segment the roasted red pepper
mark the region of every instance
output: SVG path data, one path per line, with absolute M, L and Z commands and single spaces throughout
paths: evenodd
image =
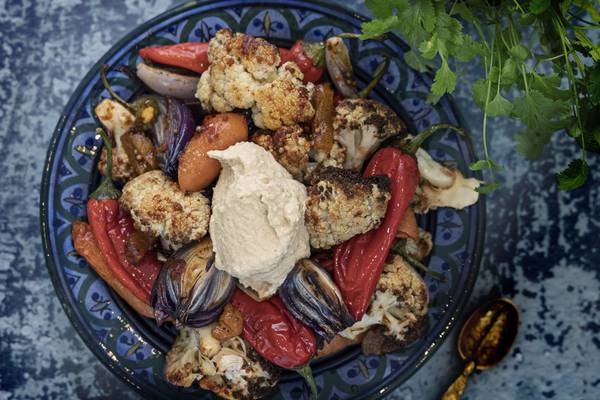
M 316 352 L 316 338 L 312 330 L 295 319 L 287 310 L 278 296 L 274 296 L 268 300 L 260 302 L 256 301 L 239 289 L 236 289 L 231 301 L 234 306 L 240 310 L 244 319 L 243 336 L 261 356 L 279 366 L 285 368 L 292 369 L 306 364 Z
M 388 204 L 386 215 L 378 228 L 357 236 L 334 248 L 334 277 L 351 314 L 357 321 L 361 319 L 367 309 L 382 271 L 384 263 L 395 239 L 398 227 L 412 199 L 419 180 L 419 174 L 416 161 L 412 156 L 394 148 L 383 148 L 373 156 L 364 173 L 365 177 L 380 175 L 387 175 L 391 181 L 391 198 Z
M 111 180 L 112 162 L 112 149 L 106 133 L 100 129 L 98 132 L 102 137 L 105 143 L 107 151 L 107 177 L 87 201 L 88 220 L 95 239 L 115 276 L 130 292 L 145 303 L 150 304 L 150 293 L 161 266 L 154 251 L 148 252 L 137 266 L 131 265 L 125 256 L 125 244 L 128 237 L 134 231 L 133 222 L 130 216 L 120 210 L 118 202 L 119 192 L 112 184 Z
M 139 55 L 144 58 L 157 63 L 184 68 L 199 73 L 203 72 L 209 67 L 208 56 L 208 43 L 188 42 L 171 45 L 143 48 L 139 50 Z
M 279 51 L 282 64 L 288 61 L 292 61 L 296 63 L 304 75 L 304 82 L 315 82 L 320 79 L 324 71 L 323 67 L 324 47 L 323 43 L 307 43 L 299 40 L 289 49 L 280 48 Z

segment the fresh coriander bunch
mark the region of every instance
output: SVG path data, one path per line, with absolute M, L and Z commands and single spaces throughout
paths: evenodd
M 412 49 L 405 54 L 405 60 L 409 66 L 422 72 L 429 71 L 435 74 L 428 101 L 435 103 L 456 89 L 456 64 L 480 61 L 485 72 L 484 77 L 472 83 L 473 100 L 483 110 L 483 124 L 482 129 L 484 158 L 470 165 L 471 170 L 489 170 L 492 179 L 478 190 L 483 193 L 488 193 L 499 187 L 495 174 L 503 168 L 491 158 L 488 150 L 487 123 L 490 117 L 508 116 L 521 122 L 525 128 L 515 134 L 516 150 L 528 159 L 540 158 L 545 146 L 556 132 L 571 135 L 581 148 L 581 156 L 556 175 L 558 186 L 562 190 L 574 189 L 583 185 L 588 177 L 587 151 L 600 152 L 600 45 L 590 38 L 598 38 L 600 30 L 600 1 L 502 0 L 489 1 L 479 0 L 450 1 L 442 0 L 365 0 L 375 19 L 362 25 L 361 39 L 376 39 L 389 32 L 397 33 L 407 40 Z

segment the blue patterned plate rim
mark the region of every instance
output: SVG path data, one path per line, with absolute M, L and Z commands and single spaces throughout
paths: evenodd
M 336 12 L 356 20 L 365 21 L 369 18 L 338 4 L 330 4 L 323 0 L 314 0 L 310 2 L 295 0 L 267 0 L 257 1 L 227 0 L 204 3 L 198 0 L 189 2 L 166 11 L 133 29 L 108 50 L 83 78 L 63 110 L 52 136 L 44 165 L 40 195 L 40 226 L 44 255 L 51 280 L 65 313 L 86 345 L 99 360 L 114 374 L 144 396 L 153 396 L 152 386 L 147 381 L 128 375 L 121 364 L 109 356 L 101 348 L 89 325 L 85 322 L 80 313 L 76 312 L 75 300 L 65 289 L 68 285 L 64 275 L 57 267 L 53 258 L 53 242 L 49 224 L 49 195 L 53 188 L 52 173 L 55 163 L 59 161 L 56 152 L 63 131 L 68 121 L 68 117 L 85 97 L 81 97 L 87 85 L 99 72 L 101 65 L 114 56 L 135 37 L 148 30 L 159 23 L 196 8 L 200 12 L 234 5 L 253 6 L 272 6 L 284 3 L 288 6 L 299 6 L 326 14 Z M 376 399 L 388 394 L 411 376 L 431 357 L 444 341 L 458 318 L 463 313 L 465 305 L 471 293 L 477 277 L 483 253 L 485 234 L 485 197 L 480 197 L 477 220 L 475 249 L 471 265 L 471 269 L 463 284 L 463 291 L 445 313 L 445 325 L 420 358 L 405 372 L 386 385 L 374 387 L 366 398 Z M 446 96 L 445 100 L 457 119 L 460 126 L 465 126 L 461 112 L 457 109 L 451 96 Z M 471 141 L 467 134 L 464 141 L 470 155 L 474 156 L 475 152 Z M 408 47 L 402 40 L 395 36 L 390 36 L 390 40 L 402 48 Z M 429 74 L 421 74 L 427 84 L 431 84 L 432 78 Z M 481 173 L 477 172 L 473 174 L 477 179 L 482 179 Z

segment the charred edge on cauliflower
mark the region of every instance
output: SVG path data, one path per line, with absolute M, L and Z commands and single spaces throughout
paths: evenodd
M 391 132 L 401 134 L 406 132 L 406 126 L 402 120 L 390 109 L 386 106 L 373 100 L 351 99 L 345 99 L 336 108 L 337 113 L 343 115 L 356 115 L 362 117 L 359 119 L 350 119 L 338 118 L 335 122 L 338 129 L 350 129 L 355 130 L 360 129 L 365 125 L 371 125 L 377 129 L 378 137 L 388 137 Z
M 366 190 L 369 194 L 373 190 L 372 185 L 377 185 L 380 192 L 387 193 L 391 193 L 391 184 L 390 179 L 386 176 L 377 176 L 365 177 L 353 171 L 334 167 L 326 167 L 319 170 L 314 176 L 311 182 L 312 187 L 308 189 L 310 190 L 321 181 L 330 181 L 337 184 L 348 198 L 352 198 L 357 195 L 364 194 Z M 385 196 L 376 198 L 377 200 L 386 203 Z M 329 190 L 324 195 L 331 196 L 331 191 Z
M 272 391 L 278 381 L 282 371 L 279 367 L 268 361 L 261 356 L 248 344 L 248 358 L 253 361 L 257 362 L 263 370 L 268 374 L 270 378 L 261 377 L 250 382 L 249 381 L 248 392 L 256 398 L 263 398 Z
M 354 172 L 333 167 L 327 167 L 320 170 L 312 180 L 312 184 L 308 189 L 308 197 L 306 212 L 306 221 L 312 248 L 326 249 L 343 242 L 357 235 L 368 231 L 377 227 L 385 215 L 387 204 L 391 196 L 389 178 L 385 176 L 375 176 L 366 178 Z
M 205 390 L 209 390 L 222 397 L 227 399 L 244 400 L 253 400 L 265 398 L 268 394 L 272 392 L 278 381 L 281 374 L 281 369 L 263 358 L 246 342 L 247 353 L 246 356 L 250 363 L 257 364 L 262 371 L 269 377 L 262 376 L 245 379 L 247 384 L 244 388 L 236 388 L 236 383 L 226 378 L 226 376 L 219 374 L 207 376 L 203 378 L 199 381 L 199 386 Z M 245 369 L 250 367 L 245 360 Z

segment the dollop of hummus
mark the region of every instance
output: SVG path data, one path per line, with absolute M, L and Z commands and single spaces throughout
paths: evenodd
M 210 151 L 207 155 L 220 161 L 223 168 L 213 194 L 212 211 L 209 228 L 215 254 L 215 266 L 237 278 L 239 282 L 261 299 L 271 297 L 283 282 L 298 260 L 310 256 L 309 236 L 304 222 L 305 206 L 307 195 L 305 186 L 293 179 L 290 173 L 277 162 L 269 152 L 254 143 L 242 142 L 230 147 L 223 151 Z

